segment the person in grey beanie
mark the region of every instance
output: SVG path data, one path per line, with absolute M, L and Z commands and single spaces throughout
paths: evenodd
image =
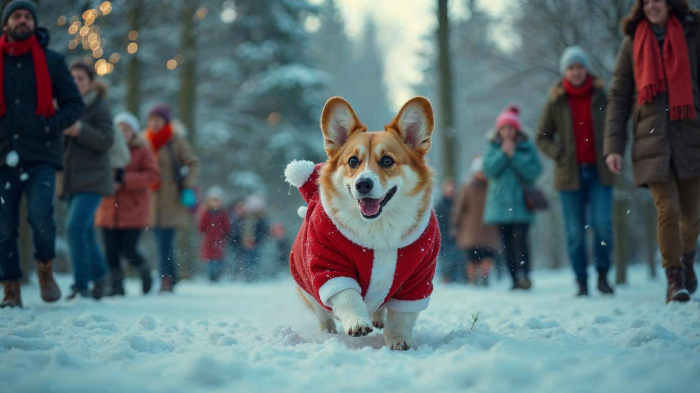
M 569 46 L 562 54 L 559 65 L 561 77 L 550 89 L 548 98 L 542 113 L 536 135 L 538 148 L 555 162 L 554 187 L 559 191 L 563 212 L 568 252 L 578 285 L 578 296 L 588 296 L 587 273 L 588 258 L 585 225 L 590 224 L 595 239 L 594 254 L 595 265 L 598 273 L 598 290 L 604 294 L 612 294 L 613 290 L 608 283 L 607 274 L 610 268 L 610 252 L 613 240 L 612 221 L 612 189 L 614 177 L 607 167 L 603 154 L 604 124 L 607 99 L 604 89 L 604 82 L 590 73 L 590 61 L 585 51 L 579 46 Z M 585 216 L 588 208 L 590 215 Z
M 0 279 L 4 287 L 4 297 L 0 307 L 22 307 L 19 281 L 23 274 L 20 268 L 18 244 L 19 208 L 22 195 L 26 195 L 28 220 L 33 232 L 34 255 L 42 300 L 48 302 L 57 301 L 62 294 L 53 277 L 53 261 L 55 257 L 56 224 L 54 218 L 55 173 L 63 167 L 63 152 L 62 141 L 65 130 L 79 119 L 83 110 L 83 101 L 62 55 L 46 48 L 49 38 L 47 29 L 37 28 L 37 9 L 35 4 L 29 1 L 14 0 L 5 7 L 2 14 L 3 34 L 0 38 L 0 162 L 0 184 L 6 185 L 0 189 L 0 246 Z

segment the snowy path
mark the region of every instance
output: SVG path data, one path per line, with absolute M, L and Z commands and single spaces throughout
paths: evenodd
M 0 392 L 332 392 L 567 392 L 700 392 L 700 302 L 697 293 L 692 303 L 666 306 L 663 302 L 664 281 L 649 281 L 642 269 L 630 271 L 631 287 L 619 288 L 615 298 L 574 299 L 570 272 L 535 272 L 533 292 L 510 294 L 504 281 L 486 290 L 438 284 L 428 310 L 419 317 L 416 333 L 419 349 L 402 354 L 384 348 L 379 332 L 360 339 L 318 332 L 314 318 L 296 297 L 291 279 L 253 285 L 226 282 L 212 287 L 202 280 L 181 284 L 176 295 L 140 297 L 136 280 L 128 283 L 129 297 L 98 302 L 86 300 L 48 305 L 40 302 L 36 286 L 23 287 L 25 310 L 0 310 Z M 471 331 L 471 314 L 479 312 L 479 320 Z M 60 277 L 61 288 L 68 288 L 70 278 Z

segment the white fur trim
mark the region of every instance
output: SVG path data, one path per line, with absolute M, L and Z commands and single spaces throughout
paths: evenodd
M 383 303 L 389 293 L 394 281 L 394 275 L 396 271 L 397 261 L 397 249 L 386 249 L 384 250 L 374 250 L 374 257 L 370 279 L 364 301 L 369 312 L 372 313 L 378 309 Z
M 294 160 L 288 164 L 284 172 L 285 176 L 285 181 L 293 186 L 297 187 L 301 187 L 310 177 L 314 171 L 315 165 L 313 162 L 304 160 Z
M 349 277 L 338 277 L 331 279 L 324 283 L 319 290 L 319 297 L 323 304 L 328 307 L 332 307 L 329 301 L 330 298 L 340 292 L 347 289 L 355 289 L 360 295 L 362 291 L 359 283 L 355 280 Z
M 305 218 L 308 208 L 307 206 L 301 206 L 297 209 L 297 213 L 300 218 Z
M 426 298 L 418 300 L 411 301 L 394 299 L 395 298 L 390 299 L 385 305 L 386 308 L 394 311 L 401 312 L 418 312 L 424 310 L 428 307 L 430 297 L 426 297 Z

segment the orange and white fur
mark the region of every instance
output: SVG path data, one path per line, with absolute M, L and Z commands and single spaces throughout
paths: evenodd
M 416 97 L 407 102 L 384 131 L 368 132 L 348 103 L 340 97 L 332 97 L 325 105 L 320 121 L 328 160 L 319 175 L 320 196 L 326 211 L 341 232 L 357 243 L 371 247 L 375 253 L 375 265 L 385 260 L 389 271 L 391 262 L 396 264 L 396 249 L 412 235 L 431 212 L 433 173 L 425 157 L 431 146 L 431 137 L 434 125 L 432 109 L 428 99 Z M 367 305 L 356 289 L 345 289 L 331 297 L 332 315 L 307 293 L 299 288 L 302 298 L 319 319 L 321 328 L 335 333 L 334 316 L 339 320 L 344 331 L 351 336 L 365 336 L 377 328 L 382 328 L 386 345 L 391 349 L 404 350 L 414 347 L 413 330 L 418 313 L 394 311 L 382 306 L 370 315 Z M 293 185 L 296 169 L 290 164 L 285 173 L 288 182 Z M 381 271 L 382 266 L 374 266 L 373 273 L 375 268 Z M 375 200 L 369 204 L 365 200 Z

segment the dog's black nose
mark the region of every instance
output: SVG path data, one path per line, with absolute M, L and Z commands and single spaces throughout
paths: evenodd
M 360 180 L 355 183 L 355 187 L 358 192 L 362 194 L 366 194 L 370 192 L 372 190 L 373 186 L 373 182 L 371 179 L 365 178 Z

